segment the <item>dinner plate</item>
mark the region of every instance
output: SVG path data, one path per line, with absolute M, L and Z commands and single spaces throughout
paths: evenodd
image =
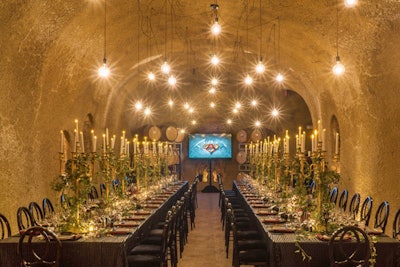
M 275 211 L 270 210 L 267 210 L 263 211 L 258 211 L 256 214 L 260 216 L 276 215 L 279 214 Z
M 281 218 L 276 217 L 272 217 L 270 218 L 266 218 L 262 219 L 262 222 L 266 224 L 279 223 L 283 223 L 287 221 Z

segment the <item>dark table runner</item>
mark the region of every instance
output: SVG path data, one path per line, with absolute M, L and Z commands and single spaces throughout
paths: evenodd
M 188 182 L 183 182 L 179 190 L 172 195 L 150 216 L 130 235 L 112 236 L 103 236 L 99 238 L 84 238 L 74 241 L 62 241 L 61 267 L 128 267 L 126 258 L 127 254 L 134 246 L 138 242 L 141 237 L 146 235 L 146 231 L 150 229 L 153 224 L 162 219 L 165 215 L 167 211 L 183 194 L 188 188 Z M 20 260 L 17 254 L 17 248 L 19 237 L 15 236 L 0 241 L 0 267 L 15 267 L 20 266 Z M 40 242 L 37 243 L 40 247 Z
M 262 223 L 262 217 L 255 215 L 253 210 L 240 191 L 235 181 L 233 184 L 233 188 L 247 205 L 247 209 L 254 214 L 255 220 L 259 223 L 259 227 L 264 230 L 266 240 L 267 240 L 269 259 L 269 266 L 274 267 L 325 267 L 330 266 L 329 259 L 329 252 L 328 241 L 322 241 L 317 238 L 302 237 L 298 237 L 293 233 L 273 233 L 269 232 L 265 224 Z M 375 267 L 400 267 L 400 242 L 385 235 L 377 236 L 377 241 L 375 244 L 377 254 Z M 312 258 L 310 261 L 304 260 L 301 253 L 297 252 L 296 242 Z

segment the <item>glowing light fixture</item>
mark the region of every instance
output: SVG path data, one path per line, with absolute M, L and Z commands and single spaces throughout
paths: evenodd
M 148 80 L 153 81 L 155 80 L 155 74 L 153 72 L 149 72 L 147 76 L 148 78 Z
M 214 13 L 215 19 L 214 17 L 214 22 L 211 28 L 211 30 L 212 34 L 216 36 L 220 34 L 221 32 L 221 25 L 219 24 L 218 13 L 219 5 L 215 3 L 216 4 L 211 4 L 210 7 Z
M 174 101 L 171 99 L 168 101 L 168 105 L 171 107 L 174 105 Z
M 353 7 L 357 5 L 358 4 L 358 0 L 345 0 L 344 3 L 346 7 Z
M 135 109 L 139 111 L 140 110 L 143 108 L 143 104 L 139 101 L 135 103 Z
M 284 76 L 280 73 L 278 73 L 275 79 L 276 79 L 276 81 L 280 83 L 283 82 L 284 78 Z
M 227 119 L 227 124 L 230 124 L 228 125 L 232 124 L 232 120 L 231 119 Z
M 104 2 L 104 49 L 103 64 L 98 70 L 98 75 L 102 78 L 108 78 L 111 72 L 108 66 L 107 67 L 106 50 L 106 43 L 107 45 L 106 38 L 106 32 L 107 18 L 106 20 L 107 14 L 107 9 L 106 0 Z
M 191 124 L 192 122 L 192 125 L 196 125 L 197 121 L 196 123 L 196 120 L 192 120 Z
M 144 111 L 144 114 L 147 116 L 151 115 L 151 111 L 150 107 L 146 107 Z
M 279 111 L 275 108 L 274 108 L 271 113 L 271 114 L 273 117 L 277 117 L 279 115 Z
M 215 86 L 218 84 L 218 79 L 214 77 L 213 79 L 212 77 L 211 83 L 214 87 Z
M 338 0 L 337 0 L 336 19 L 337 19 L 336 38 L 336 62 L 332 69 L 333 74 L 337 76 L 341 76 L 345 72 L 345 68 L 343 64 L 341 63 L 339 53 L 339 13 L 339 5 Z
M 237 114 L 238 113 L 238 109 L 236 108 L 234 108 L 233 111 L 233 113 Z
M 184 105 L 184 109 L 188 110 L 190 107 L 189 103 L 187 101 Z
M 260 60 L 256 66 L 256 73 L 261 74 L 265 71 L 265 65 L 263 63 L 261 57 Z
M 252 100 L 251 103 L 252 106 L 254 107 L 258 105 L 258 104 L 257 100 Z
M 216 91 L 215 87 L 211 87 L 209 90 L 210 95 L 211 94 L 215 94 L 216 92 Z
M 213 102 L 211 102 L 210 105 L 211 108 L 215 108 L 215 103 Z
M 252 85 L 253 82 L 253 78 L 248 74 L 247 74 L 244 81 L 246 85 Z
M 241 103 L 239 102 L 238 101 L 235 105 L 235 109 L 240 109 L 241 107 Z
M 256 127 L 260 127 L 261 126 L 261 122 L 257 120 L 256 122 L 255 120 L 255 125 Z
M 218 56 L 214 54 L 211 59 L 211 63 L 215 66 L 219 64 L 220 62 L 220 60 Z
M 175 86 L 177 82 L 177 80 L 175 76 L 171 75 L 172 76 L 169 76 L 168 80 L 168 84 L 172 86 Z
M 193 108 L 189 108 L 188 112 L 189 110 L 189 113 L 194 113 L 194 109 Z
M 162 73 L 166 74 L 170 74 L 169 73 L 171 69 L 170 66 L 167 62 L 166 60 L 161 66 L 161 69 Z

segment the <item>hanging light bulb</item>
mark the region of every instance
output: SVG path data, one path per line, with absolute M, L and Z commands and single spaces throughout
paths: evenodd
M 139 111 L 140 110 L 143 108 L 143 104 L 139 101 L 135 103 L 135 109 Z
M 238 101 L 235 105 L 235 109 L 240 109 L 241 107 L 241 103 L 239 102 Z
M 257 100 L 253 100 L 252 99 L 251 104 L 253 107 L 257 106 L 258 103 Z
M 346 7 L 353 7 L 357 5 L 358 4 L 358 0 L 345 0 L 344 3 Z
M 169 65 L 166 61 L 161 65 L 161 69 L 162 73 L 167 74 L 169 74 L 170 70 L 171 70 Z
M 220 60 L 218 56 L 214 54 L 211 59 L 211 63 L 215 66 L 219 64 Z
M 215 103 L 213 102 L 211 102 L 210 105 L 211 108 L 215 108 Z
M 275 79 L 276 79 L 276 81 L 280 83 L 283 82 L 284 78 L 284 76 L 280 73 L 278 73 Z
M 151 114 L 151 110 L 150 107 L 146 107 L 144 111 L 144 113 L 147 117 L 148 116 Z
M 227 124 L 230 124 L 228 125 L 232 124 L 232 120 L 231 119 L 227 119 Z
M 256 122 L 255 120 L 255 125 L 256 127 L 260 127 L 261 126 L 261 122 L 257 120 Z
M 98 74 L 101 78 L 105 78 L 109 77 L 110 73 L 110 69 L 108 67 L 106 63 L 106 58 L 103 59 L 103 64 L 98 70 Z
M 211 84 L 214 86 L 218 84 L 218 79 L 214 77 L 213 79 L 212 77 Z
M 211 94 L 215 94 L 216 92 L 216 91 L 215 87 L 211 87 L 209 90 L 210 95 Z
M 265 71 L 265 66 L 262 61 L 261 58 L 260 60 L 256 66 L 256 73 L 261 74 Z
M 168 105 L 171 107 L 174 105 L 174 101 L 171 99 L 168 101 Z
M 188 110 L 190 107 L 189 103 L 187 101 L 184 105 L 184 109 Z
M 155 80 L 155 74 L 153 72 L 149 72 L 147 76 L 148 78 L 148 80 L 153 81 Z
M 279 111 L 275 108 L 274 108 L 271 113 L 271 114 L 273 117 L 277 117 L 279 115 Z
M 253 83 L 253 79 L 248 73 L 245 78 L 245 84 L 247 85 L 251 85 Z
M 211 31 L 213 35 L 219 35 L 221 32 L 221 27 L 218 21 L 218 18 L 216 18 L 214 23 L 211 28 Z
M 169 76 L 168 80 L 168 84 L 172 86 L 175 86 L 177 82 L 177 80 L 175 76 L 171 75 L 172 76 Z
M 336 62 L 332 69 L 333 73 L 337 76 L 341 76 L 345 71 L 345 68 L 343 64 L 341 63 L 340 58 L 338 55 L 336 58 Z

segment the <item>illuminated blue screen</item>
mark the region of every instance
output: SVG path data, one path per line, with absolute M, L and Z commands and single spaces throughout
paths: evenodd
M 229 158 L 232 158 L 232 138 L 231 134 L 191 134 L 188 136 L 189 142 L 189 148 L 188 150 L 189 154 L 189 158 L 196 159 L 196 158 L 203 159 Z

